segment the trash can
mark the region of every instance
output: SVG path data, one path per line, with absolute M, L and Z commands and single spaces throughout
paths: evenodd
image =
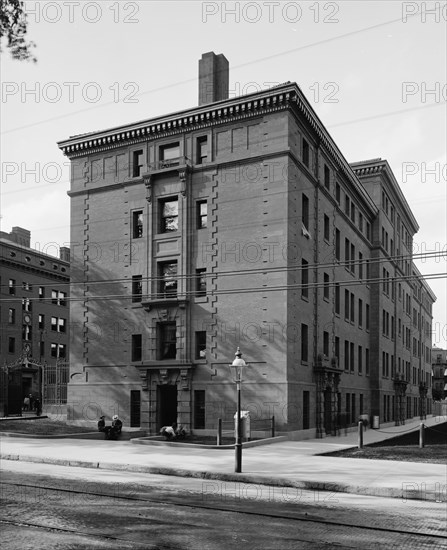
M 249 440 L 251 435 L 250 430 L 250 411 L 241 411 L 241 435 L 243 439 L 245 439 Z M 235 438 L 237 438 L 237 416 L 238 418 L 237 411 L 234 416 L 234 420 Z
M 380 427 L 380 425 L 379 416 L 373 416 L 373 429 L 379 429 Z

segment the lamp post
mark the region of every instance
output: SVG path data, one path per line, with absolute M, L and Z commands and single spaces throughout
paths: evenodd
M 235 473 L 241 473 L 242 469 L 242 437 L 241 414 L 241 395 L 242 373 L 242 368 L 246 366 L 245 361 L 241 358 L 242 354 L 238 346 L 235 356 L 236 356 L 231 366 L 235 368 L 235 373 L 236 377 L 235 379 L 237 386 L 237 429 L 235 449 Z

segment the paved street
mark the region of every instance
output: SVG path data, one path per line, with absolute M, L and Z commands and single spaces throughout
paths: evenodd
M 36 550 L 43 549 L 140 548 L 225 549 L 238 544 L 249 549 L 288 548 L 443 548 L 445 533 L 445 505 L 440 503 L 392 499 L 239 483 L 76 468 L 4 460 L 2 467 L 2 547 L 7 550 L 32 548 Z

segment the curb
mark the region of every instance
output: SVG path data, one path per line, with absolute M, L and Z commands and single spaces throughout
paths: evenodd
M 316 491 L 328 491 L 332 493 L 347 493 L 368 496 L 392 498 L 400 498 L 404 503 L 408 500 L 417 500 L 439 502 L 447 502 L 446 496 L 441 493 L 424 491 L 423 496 L 419 490 L 400 489 L 391 487 L 371 487 L 324 481 L 306 480 L 306 481 L 281 478 L 265 475 L 228 473 L 222 472 L 214 472 L 165 467 L 136 465 L 121 463 L 93 462 L 22 455 L 4 453 L 0 453 L 0 460 L 7 460 L 75 467 L 121 471 L 159 475 L 196 478 L 213 481 L 230 482 L 274 486 L 286 488 L 288 487 Z

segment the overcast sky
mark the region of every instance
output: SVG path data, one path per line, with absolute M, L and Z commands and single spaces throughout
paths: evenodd
M 223 53 L 230 62 L 230 97 L 252 92 L 289 80 L 298 83 L 349 162 L 380 157 L 387 159 L 421 228 L 415 237 L 414 253 L 447 252 L 446 139 L 446 66 L 447 8 L 445 2 L 425 2 L 426 9 L 439 5 L 438 13 L 423 12 L 423 3 L 409 2 L 190 2 L 186 1 L 80 2 L 26 2 L 29 18 L 29 36 L 36 44 L 37 64 L 14 61 L 2 53 L 1 142 L 2 175 L 1 204 L 1 230 L 9 232 L 14 225 L 30 229 L 33 246 L 49 253 L 70 242 L 68 162 L 55 143 L 70 136 L 154 117 L 197 105 L 197 64 L 203 52 Z M 434 308 L 434 344 L 447 347 L 447 280 L 441 278 L 428 281 L 438 298 Z M 446 273 L 446 255 L 415 261 L 423 274 Z

